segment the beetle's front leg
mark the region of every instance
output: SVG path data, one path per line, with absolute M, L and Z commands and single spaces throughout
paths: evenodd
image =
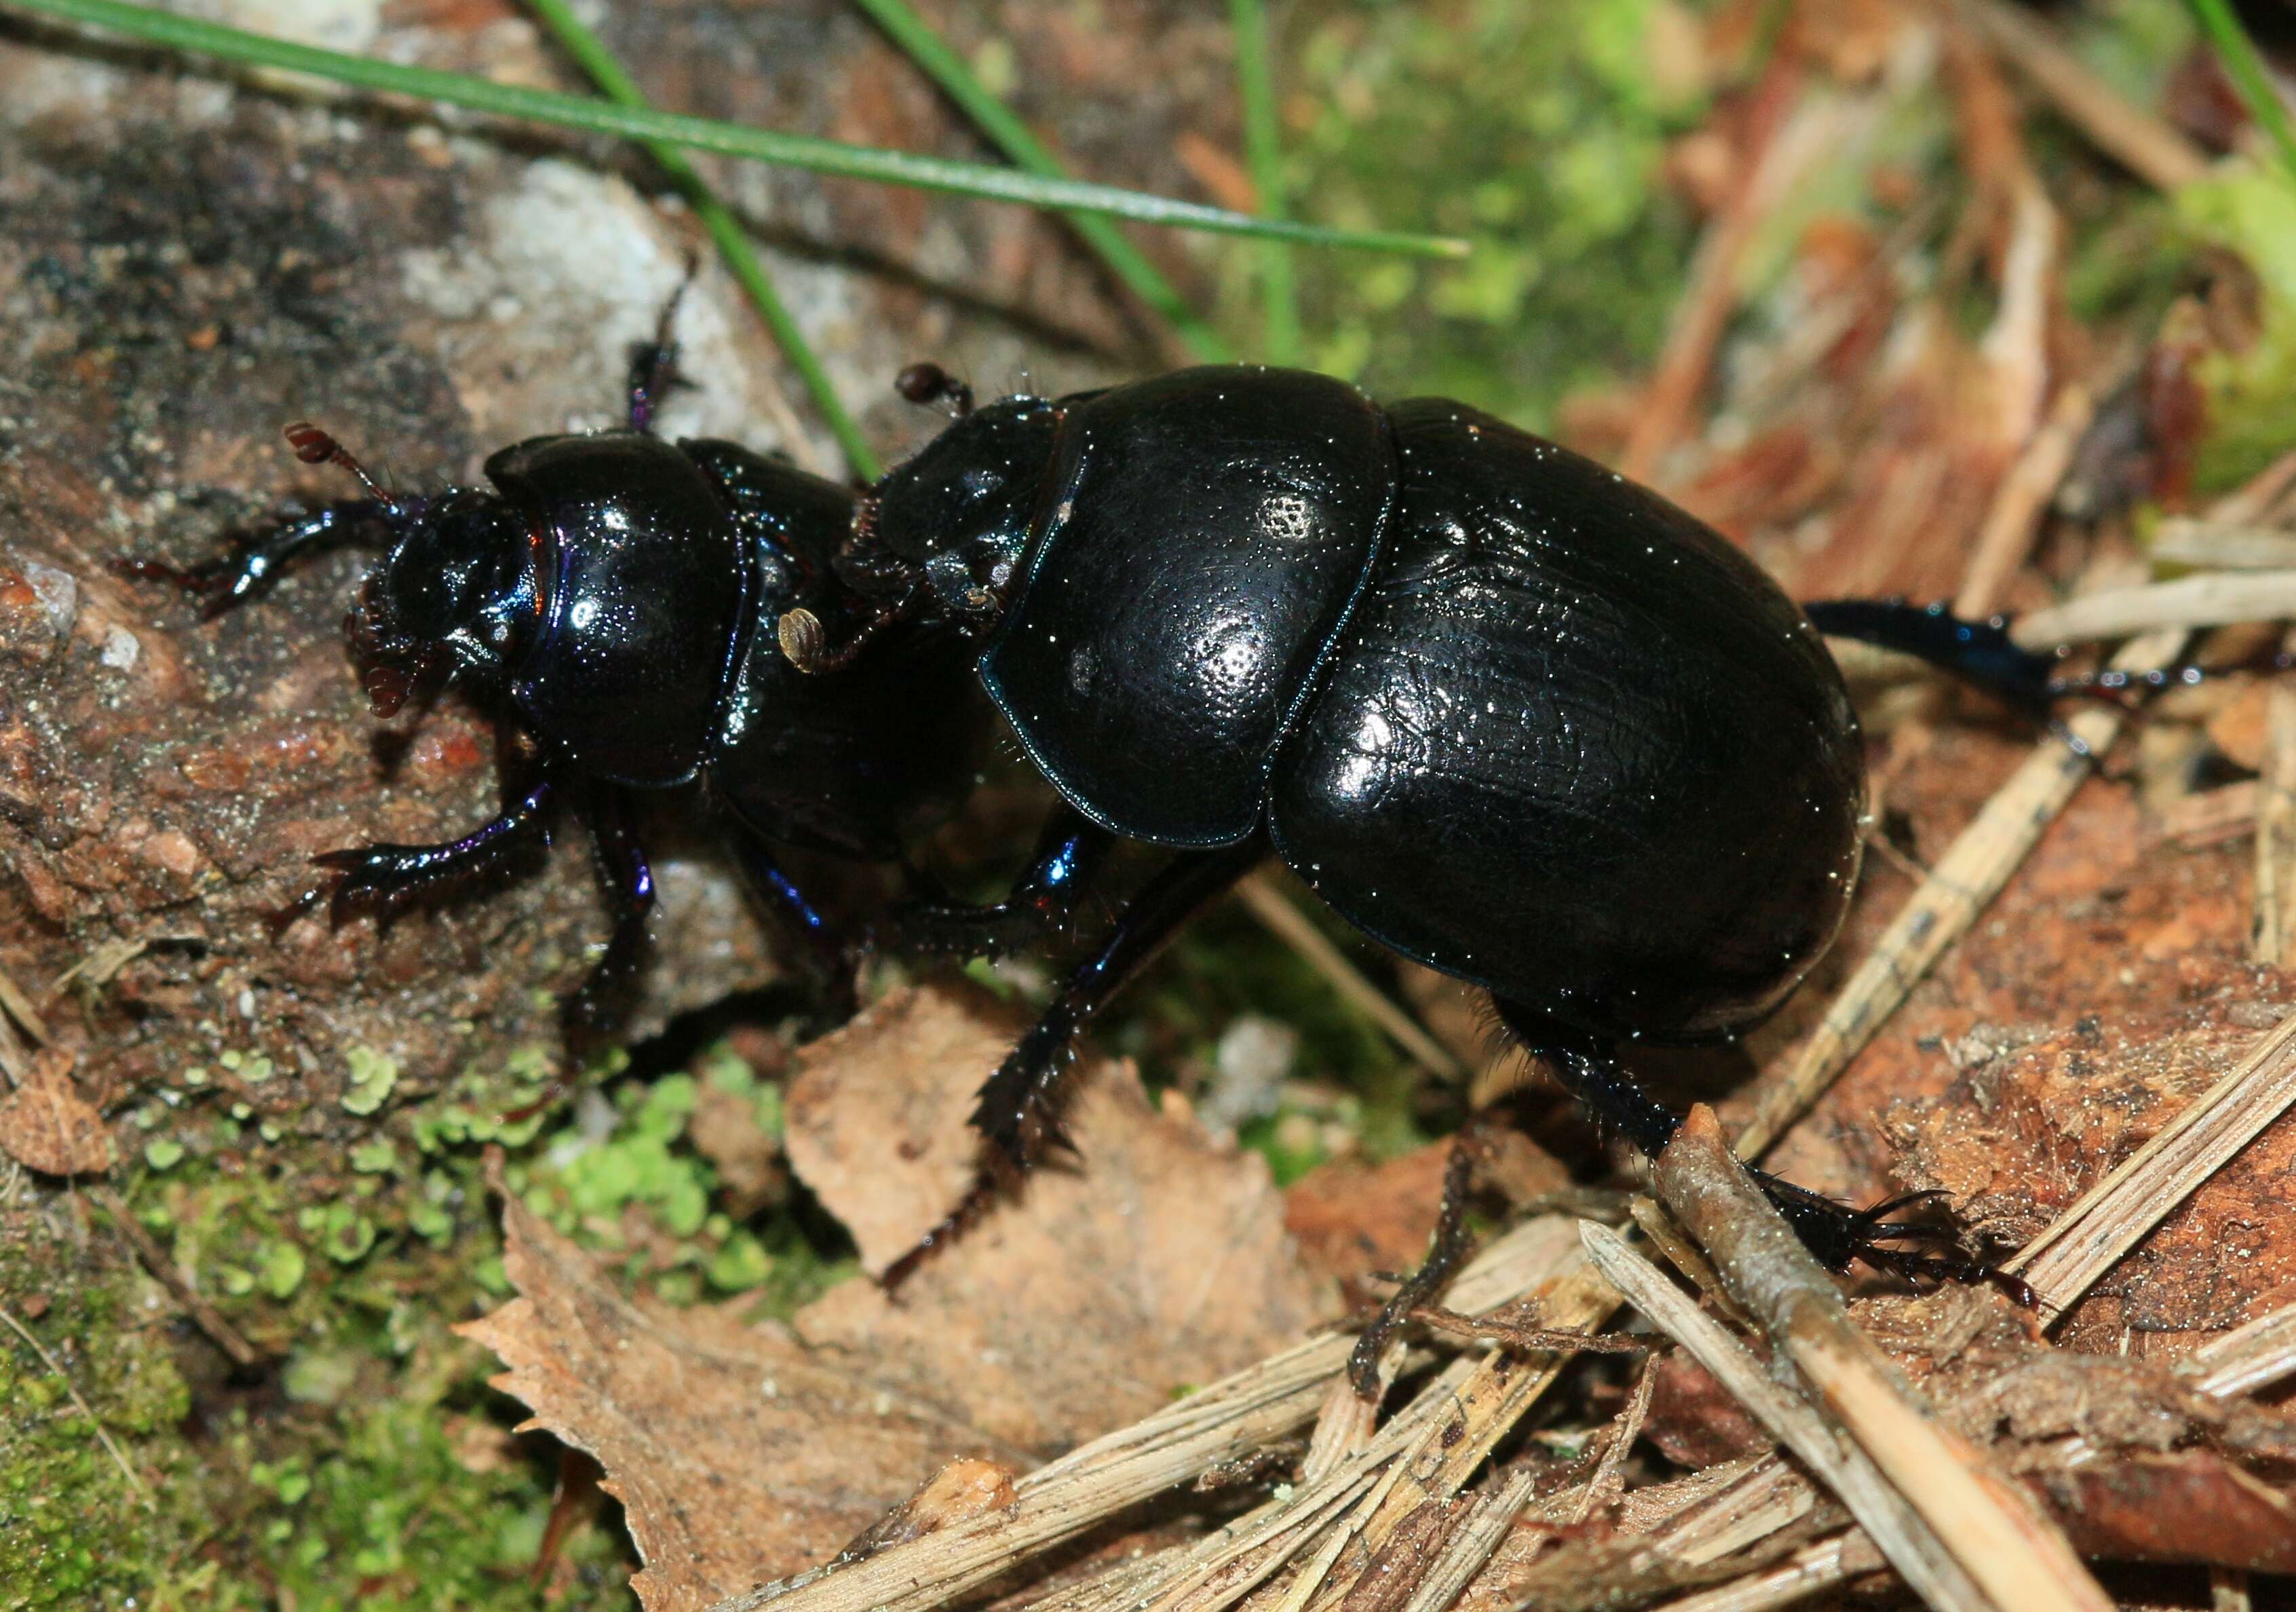
M 237 537 L 226 553 L 184 567 L 153 560 L 125 558 L 112 561 L 114 571 L 130 577 L 171 583 L 202 601 L 202 615 L 211 619 L 269 590 L 289 561 L 385 520 L 389 508 L 378 499 L 332 502 L 305 516 L 285 518 L 262 533 Z
M 1118 838 L 1064 804 L 1049 817 L 1029 863 L 1002 902 L 973 907 L 935 900 L 911 901 L 894 912 L 886 925 L 887 937 L 898 949 L 994 958 L 1028 950 L 1067 929 L 1085 895 L 1103 872 Z
M 1144 969 L 1186 921 L 1267 857 L 1267 843 L 1256 836 L 1232 847 L 1179 854 L 1152 878 L 1124 910 L 1100 947 L 1074 970 L 1053 1002 L 980 1089 L 970 1121 L 983 1139 L 984 1163 L 973 1185 L 947 1217 L 884 1272 L 882 1286 L 896 1288 L 931 1254 L 964 1231 L 994 1202 L 1004 1182 L 1027 1172 L 1046 1145 L 1069 1146 L 1057 1121 L 1058 1099 L 1075 1040 L 1090 1019 Z
M 457 839 L 433 845 L 373 844 L 321 854 L 313 860 L 334 874 L 333 883 L 313 891 L 282 914 L 291 918 L 324 896 L 332 921 L 338 924 L 353 916 L 370 915 L 386 921 L 410 904 L 434 900 L 504 868 L 514 856 L 546 846 L 555 798 L 554 785 L 545 778 L 497 817 Z

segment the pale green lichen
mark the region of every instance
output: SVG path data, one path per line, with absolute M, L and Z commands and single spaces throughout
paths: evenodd
M 376 1113 L 387 1101 L 399 1077 L 398 1063 L 372 1048 L 354 1045 L 346 1052 L 350 1084 L 340 1098 L 340 1106 L 349 1113 L 364 1116 Z

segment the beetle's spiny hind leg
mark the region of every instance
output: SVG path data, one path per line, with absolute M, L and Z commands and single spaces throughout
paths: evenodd
M 1408 1322 L 1414 1312 L 1432 1302 L 1464 1259 L 1473 1243 L 1464 1223 L 1472 1180 L 1475 1149 L 1464 1131 L 1454 1140 L 1447 1163 L 1437 1222 L 1426 1261 L 1400 1281 L 1396 1290 L 1358 1336 L 1348 1363 L 1349 1379 L 1359 1398 L 1371 1402 L 1381 1396 L 1380 1361 L 1392 1338 Z
M 1901 1243 L 1954 1244 L 1956 1240 L 1948 1227 L 1890 1219 L 1893 1214 L 1942 1196 L 1934 1192 L 1912 1193 L 1857 1210 L 1748 1166 L 1753 1178 L 1814 1256 L 1838 1274 L 1858 1262 L 1917 1284 L 1923 1280 L 1991 1284 L 2029 1308 L 2037 1302 L 2030 1286 L 2009 1273 L 1960 1252 L 1934 1254 L 1893 1246 Z M 1583 1037 L 1559 1027 L 1536 1009 L 1495 998 L 1500 1019 L 1534 1056 L 1545 1059 L 1562 1085 L 1596 1117 L 1621 1133 L 1645 1156 L 1655 1159 L 1679 1129 L 1681 1118 L 1651 1098 L 1611 1053 Z
M 1075 1150 L 1060 1120 L 1060 1104 L 1077 1037 L 1095 1013 L 1142 970 L 1193 915 L 1234 884 L 1267 855 L 1265 843 L 1256 837 L 1229 847 L 1178 854 L 1153 876 L 1120 913 L 1099 949 L 1076 969 L 1040 1018 L 980 1089 L 970 1120 L 983 1141 L 980 1171 L 961 1203 L 914 1248 L 890 1265 L 881 1281 L 889 1288 L 899 1285 L 929 1256 L 980 1218 L 1010 1182 L 1018 1182 L 1051 1149 Z
M 1943 604 L 1922 607 L 1901 599 L 1845 599 L 1803 603 L 1804 615 L 1824 634 L 1854 640 L 1921 659 L 1960 679 L 2032 711 L 2045 712 L 2053 700 L 2070 691 L 2058 684 L 2056 656 L 2023 649 L 2013 640 L 2009 618 L 1997 616 L 1980 620 L 1956 617 Z

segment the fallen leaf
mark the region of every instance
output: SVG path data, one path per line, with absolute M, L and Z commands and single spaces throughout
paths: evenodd
M 493 1381 L 534 1410 L 529 1422 L 595 1456 L 606 1472 L 601 1486 L 619 1500 L 645 1569 L 631 1582 L 649 1612 L 688 1612 L 825 1559 L 949 1459 L 996 1449 L 994 1440 L 861 1376 L 818 1359 L 779 1329 L 745 1326 L 720 1311 L 643 1306 L 622 1296 L 589 1257 L 510 1197 L 504 1201 L 504 1269 L 521 1296 L 459 1330 L 498 1354 L 512 1368 Z
M 1312 1268 L 1346 1282 L 1360 1284 L 1375 1273 L 1411 1270 L 1425 1258 L 1438 1218 L 1450 1143 L 1441 1141 L 1375 1166 L 1352 1158 L 1319 1166 L 1297 1180 L 1286 1191 L 1286 1223 Z
M 2190 1450 L 2169 1455 L 2133 1456 L 2027 1477 L 2043 1493 L 2076 1547 L 2087 1554 L 2120 1560 L 2218 1565 L 2276 1575 L 2296 1572 L 2296 1495 L 2267 1485 L 2211 1451 Z
M 926 1531 L 1009 1502 L 1013 1472 L 1285 1346 L 1332 1313 L 1327 1287 L 1307 1275 L 1283 1229 L 1281 1200 L 1260 1158 L 1218 1150 L 1199 1127 L 1156 1114 L 1130 1070 L 1087 1060 L 1071 1125 L 1086 1160 L 1080 1171 L 1050 1171 L 921 1270 L 895 1305 L 867 1281 L 833 1289 L 784 1328 L 745 1325 L 723 1310 L 669 1310 L 626 1298 L 586 1256 L 512 1199 L 504 1201 L 505 1271 L 521 1296 L 462 1330 L 512 1367 L 495 1383 L 533 1408 L 532 1423 L 597 1457 L 647 1567 L 632 1582 L 648 1612 L 686 1612 L 905 1531 Z M 972 1154 L 964 1119 L 972 1092 L 1018 1030 L 985 994 L 954 986 L 897 994 L 806 1052 L 786 1109 L 789 1160 L 879 1268 L 937 1220 L 967 1182 Z
M 21 1084 L 0 1104 L 0 1150 L 26 1167 L 45 1174 L 59 1175 L 100 1174 L 110 1169 L 114 1158 L 112 1141 L 100 1113 L 78 1092 L 71 1077 L 72 1055 L 52 1048 L 31 1058 Z
M 1197 1125 L 1157 1111 L 1130 1067 L 1085 1058 L 1071 1076 L 1081 1084 L 1067 1116 L 1082 1162 L 1037 1171 L 1024 1190 L 915 1272 L 895 1302 L 873 1284 L 850 1283 L 826 1295 L 796 1319 L 800 1336 L 822 1348 L 847 1351 L 909 1394 L 1016 1444 L 1048 1453 L 1110 1429 L 1282 1347 L 1336 1312 L 1329 1284 L 1309 1277 L 1284 1227 L 1283 1200 L 1259 1156 L 1218 1150 Z M 788 1100 L 787 1150 L 797 1173 L 855 1236 L 865 1268 L 880 1271 L 940 1219 L 971 1180 L 976 1145 L 964 1122 L 975 1091 L 1025 1026 L 980 990 L 951 984 L 898 994 L 806 1051 Z

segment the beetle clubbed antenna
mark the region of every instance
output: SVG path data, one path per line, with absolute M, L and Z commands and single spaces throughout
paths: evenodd
M 895 379 L 895 390 L 906 401 L 922 405 L 945 401 L 951 405 L 954 413 L 961 418 L 972 412 L 975 401 L 971 387 L 934 363 L 922 362 L 905 367 Z
M 296 421 L 286 426 L 283 434 L 299 460 L 305 464 L 332 464 L 349 472 L 388 511 L 397 510 L 396 497 L 383 488 L 357 459 L 348 451 L 330 432 L 308 421 Z

